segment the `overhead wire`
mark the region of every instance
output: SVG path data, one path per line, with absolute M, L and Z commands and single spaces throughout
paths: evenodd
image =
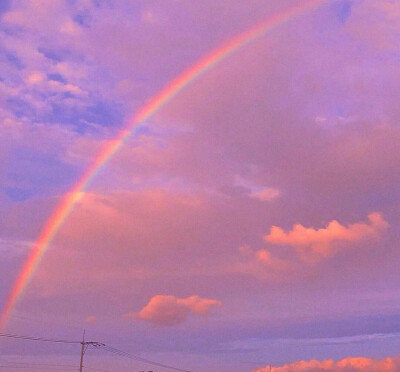
M 6 368 L 11 369 L 9 368 L 15 369 L 19 369 L 40 370 L 62 371 L 76 371 L 78 367 L 73 367 L 75 368 L 70 367 L 66 368 L 58 368 L 54 369 L 54 367 L 47 367 L 39 366 L 41 367 L 27 366 L 20 366 L 4 365 L 0 365 L 0 368 Z
M 182 369 L 177 367 L 172 366 L 161 363 L 132 354 L 126 352 L 109 346 L 105 345 L 101 348 L 108 352 L 112 353 L 112 354 L 128 358 L 134 360 L 160 367 L 177 371 L 186 372 L 193 372 L 191 371 L 186 369 Z
M 66 367 L 77 368 L 77 366 L 76 365 L 58 364 L 38 363 L 18 362 L 10 361 L 2 359 L 1 362 L 2 363 L 7 363 L 10 367 L 25 366 L 39 366 L 58 367 Z
M 0 332 L 0 337 L 10 338 L 27 340 L 45 342 L 59 343 L 72 344 L 80 344 L 81 342 L 79 341 L 65 340 L 48 338 L 36 337 L 19 335 Z
M 96 348 L 103 349 L 106 351 L 115 355 L 127 358 L 144 363 L 164 368 L 182 372 L 192 372 L 192 371 L 157 362 L 156 361 L 141 357 L 137 355 L 129 353 L 101 343 L 95 342 L 85 343 L 88 344 L 93 344 Z M 82 341 L 77 341 L 60 339 L 37 337 L 23 335 L 19 335 L 7 333 L 0 332 L 0 337 L 16 339 L 33 341 L 44 342 L 59 343 L 70 344 L 82 344 Z M 0 368 L 26 368 L 32 368 L 34 364 L 28 365 L 21 365 L 24 363 L 15 363 L 20 365 L 10 365 L 6 366 L 0 365 Z M 73 366 L 59 365 L 59 367 L 70 367 L 75 369 L 77 367 Z M 89 369 L 95 370 L 94 368 L 90 367 L 85 367 Z M 46 366 L 44 363 L 40 366 Z M 53 365 L 54 368 L 58 365 Z M 99 369 L 96 370 L 100 371 Z
M 112 372 L 108 370 L 99 369 L 94 367 L 89 367 L 86 365 L 84 365 L 84 368 L 90 370 L 101 372 Z

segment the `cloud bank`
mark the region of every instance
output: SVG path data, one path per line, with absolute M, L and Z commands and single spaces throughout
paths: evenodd
M 271 369 L 275 372 L 320 372 L 324 371 L 339 372 L 396 372 L 400 371 L 400 357 L 390 357 L 383 359 L 375 359 L 360 357 L 348 357 L 336 362 L 331 359 L 321 361 L 317 360 L 303 361 L 299 361 L 279 367 L 274 367 Z M 270 366 L 265 366 L 267 367 L 253 369 L 253 372 L 270 372 Z

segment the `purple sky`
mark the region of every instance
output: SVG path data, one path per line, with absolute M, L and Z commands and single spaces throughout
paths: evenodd
M 323 5 L 273 30 L 234 54 L 185 89 L 164 108 L 137 128 L 127 143 L 100 172 L 56 236 L 11 317 L 4 331 L 25 335 L 79 340 L 85 327 L 87 339 L 99 341 L 149 359 L 198 372 L 268 371 L 265 365 L 283 366 L 276 372 L 299 371 L 399 371 L 400 321 L 399 223 L 400 183 L 400 72 L 399 65 L 400 3 L 394 0 L 327 0 Z M 70 189 L 95 158 L 102 145 L 113 138 L 135 112 L 175 76 L 231 37 L 303 0 L 0 0 L 0 304 L 2 308 L 31 246 L 64 193 Z M 21 371 L 12 363 L 79 365 L 79 347 L 0 339 L 0 365 L 9 365 L 7 372 Z M 91 349 L 85 354 L 87 367 L 115 372 L 147 370 L 168 371 Z

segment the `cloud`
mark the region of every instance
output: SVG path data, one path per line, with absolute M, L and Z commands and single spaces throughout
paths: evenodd
M 221 302 L 217 300 L 204 298 L 195 295 L 185 298 L 178 298 L 174 296 L 162 295 L 153 296 L 148 303 L 140 312 L 136 313 L 127 314 L 128 317 L 136 317 L 154 324 L 162 326 L 172 326 L 182 323 L 187 320 L 190 314 L 195 314 L 203 316 L 207 316 L 212 308 L 216 306 L 220 306 Z
M 274 367 L 273 372 L 318 372 L 322 371 L 347 372 L 354 372 L 358 371 L 363 372 L 374 372 L 378 371 L 383 372 L 394 372 L 399 371 L 400 365 L 400 357 L 389 357 L 381 360 L 362 357 L 349 357 L 336 362 L 331 359 L 321 361 L 317 360 L 303 361 L 305 360 L 299 361 L 279 367 Z M 254 369 L 253 372 L 269 372 L 271 367 L 267 366 L 266 367 Z
M 292 229 L 286 232 L 280 227 L 272 226 L 269 234 L 264 236 L 264 241 L 270 245 L 260 249 L 245 245 L 239 247 L 238 251 L 243 260 L 235 268 L 241 272 L 252 273 L 256 276 L 271 283 L 279 283 L 307 278 L 312 274 L 327 275 L 330 269 L 333 258 L 340 259 L 342 267 L 353 266 L 355 258 L 360 266 L 362 256 L 365 263 L 372 253 L 366 249 L 370 243 L 379 238 L 389 225 L 380 212 L 368 214 L 368 222 L 360 222 L 347 225 L 343 225 L 336 220 L 331 221 L 325 228 L 316 229 L 312 227 L 307 228 L 300 224 L 294 225 Z M 349 250 L 350 246 L 355 245 L 365 248 L 362 250 Z
M 264 202 L 270 201 L 275 199 L 280 196 L 281 192 L 277 189 L 273 188 L 265 188 L 258 191 L 252 192 L 250 196 Z
M 355 2 L 353 12 L 345 24 L 324 22 L 332 11 L 346 19 L 346 0 L 330 4 L 289 22 L 239 51 L 185 89 L 161 111 L 142 125 L 108 166 L 103 169 L 56 236 L 19 308 L 40 314 L 50 311 L 82 321 L 102 308 L 102 316 L 141 310 L 154 294 L 200 294 L 223 301 L 225 316 L 207 319 L 207 337 L 190 334 L 183 340 L 166 327 L 153 330 L 167 335 L 163 344 L 148 331 L 148 322 L 138 322 L 137 327 L 145 330 L 138 339 L 154 339 L 154 349 L 163 350 L 175 338 L 195 349 L 199 344 L 219 350 L 218 342 L 266 334 L 260 324 L 269 323 L 275 326 L 281 316 L 287 324 L 302 316 L 319 317 L 388 311 L 399 305 L 396 294 L 377 301 L 377 296 L 398 287 L 398 210 L 399 152 L 399 79 L 397 55 L 369 54 L 349 32 L 373 44 L 387 40 L 389 23 L 382 19 L 371 25 L 369 15 L 361 12 L 364 4 L 378 1 Z M 34 189 L 46 196 L 61 194 L 78 179 L 101 145 L 123 126 L 122 120 L 110 123 L 95 102 L 122 104 L 122 109 L 132 113 L 168 81 L 214 47 L 279 9 L 300 2 L 296 0 L 276 2 L 261 0 L 222 2 L 206 0 L 201 2 L 53 1 L 13 1 L 2 39 L 5 48 L 0 101 L 6 115 L 0 136 L 2 186 Z M 40 202 L 17 202 L 6 210 L 1 205 L 0 218 L 4 239 L 35 240 L 56 202 L 51 200 Z M 380 211 L 393 227 L 375 250 L 369 248 L 381 231 L 353 240 L 340 239 L 324 223 L 335 219 L 346 233 L 349 223 L 361 221 L 373 231 L 375 224 L 365 219 L 368 211 Z M 279 226 L 288 240 L 294 221 L 311 230 L 315 240 L 308 245 L 275 245 L 262 240 L 273 224 Z M 173 298 L 170 308 L 178 310 L 175 319 L 196 320 L 211 307 L 203 301 Z M 282 346 L 276 353 L 281 361 L 322 357 L 302 344 L 296 356 Z M 321 322 L 308 328 L 308 332 L 336 332 L 337 327 Z M 234 247 L 251 245 L 246 257 L 235 254 Z M 47 175 L 64 175 L 68 164 L 75 170 L 57 182 Z M 12 274 L 17 273 L 4 251 L 4 266 Z M 59 159 L 64 165 L 49 165 L 48 158 Z M 232 332 L 225 332 L 223 323 L 231 321 Z M 231 370 L 220 365 L 206 370 Z M 250 317 L 255 320 L 252 326 L 242 321 Z M 330 237 L 320 240 L 320 230 Z M 249 182 L 237 182 L 237 175 Z M 346 332 L 358 319 L 346 325 Z M 347 355 L 359 355 L 353 348 Z M 101 113 L 88 112 L 92 106 Z M 324 246 L 327 252 L 313 251 Z M 358 249 L 344 250 L 354 244 Z
M 254 181 L 249 178 L 246 178 L 239 175 L 235 175 L 234 180 L 234 186 L 239 188 L 243 190 L 249 197 L 256 199 L 263 202 L 269 202 L 276 199 L 281 195 L 281 191 L 277 188 L 263 186 Z
M 92 324 L 96 322 L 97 318 L 96 316 L 87 316 L 86 321 L 87 323 Z
M 64 192 L 66 185 L 71 184 L 71 178 L 81 172 L 91 160 L 103 142 L 98 136 L 80 134 L 69 128 L 55 124 L 49 126 L 41 122 L 33 124 L 28 122 L 23 118 L 18 118 L 7 112 L 0 112 L 0 156 L 1 160 L 0 171 L 0 182 L 5 191 L 14 199 L 22 200 L 26 198 L 43 194 L 45 190 L 51 194 Z M 50 172 L 51 167 L 57 168 L 57 172 Z M 60 185 L 64 190 L 60 191 Z
M 354 8 L 353 22 L 348 25 L 347 29 L 349 33 L 357 37 L 366 44 L 369 44 L 381 50 L 397 50 L 398 46 L 397 41 L 397 29 L 400 16 L 400 6 L 398 2 L 390 0 L 383 0 L 379 1 L 367 0 L 358 3 Z
M 27 81 L 28 84 L 32 84 L 41 83 L 45 78 L 43 73 L 39 72 L 33 72 L 28 76 Z
M 278 271 L 287 270 L 289 267 L 289 263 L 286 261 L 280 258 L 274 257 L 269 251 L 265 249 L 262 249 L 255 252 L 254 251 L 254 255 L 257 261 L 261 262 L 263 265 L 267 265 L 268 267 Z
M 177 299 L 178 303 L 179 303 L 187 307 L 194 313 L 202 315 L 208 315 L 210 311 L 210 309 L 214 306 L 220 306 L 221 302 L 217 300 L 211 299 L 201 298 L 198 296 L 190 296 L 190 297 L 183 299 Z
M 311 227 L 307 228 L 301 224 L 297 224 L 293 226 L 292 230 L 286 232 L 281 228 L 277 226 L 271 227 L 269 234 L 264 237 L 265 242 L 275 245 L 284 245 L 296 248 L 300 258 L 306 260 L 310 257 L 316 257 L 325 258 L 334 255 L 337 250 L 335 244 L 344 242 L 347 243 L 355 243 L 366 239 L 377 238 L 388 226 L 381 213 L 376 213 L 368 214 L 368 219 L 369 223 L 360 222 L 351 224 L 347 227 L 334 220 L 329 223 L 326 228 L 315 229 Z

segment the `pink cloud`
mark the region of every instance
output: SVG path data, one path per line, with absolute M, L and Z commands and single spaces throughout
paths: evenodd
M 91 324 L 95 323 L 97 319 L 96 316 L 89 316 L 86 318 L 86 322 L 90 324 Z
M 192 246 L 206 230 L 207 224 L 200 221 L 208 210 L 200 194 L 180 193 L 159 189 L 148 189 L 144 191 L 128 192 L 117 192 L 106 194 L 82 193 L 74 210 L 54 241 L 52 248 L 48 251 L 36 276 L 36 281 L 39 287 L 37 291 L 47 296 L 59 293 L 61 286 L 64 293 L 85 290 L 81 283 L 90 281 L 92 290 L 104 288 L 104 281 L 117 280 L 134 280 L 146 278 L 161 270 L 169 271 L 168 262 L 175 267 L 178 254 L 181 273 L 190 267 L 189 262 L 197 255 L 207 256 L 205 248 Z M 9 212 L 4 230 L 11 231 L 14 225 L 23 220 L 22 226 L 28 225 L 33 232 L 29 234 L 34 239 L 55 201 L 39 200 L 35 204 L 26 202 L 17 209 Z M 37 215 L 42 209 L 43 219 L 37 218 L 36 223 L 28 222 L 30 214 L 25 211 L 33 209 Z M 68 272 L 68 280 L 64 280 L 60 272 Z
M 274 367 L 273 372 L 313 372 L 324 371 L 347 372 L 354 372 L 358 371 L 367 372 L 374 372 L 378 371 L 395 372 L 399 370 L 400 366 L 400 361 L 399 357 L 380 359 L 382 360 L 360 357 L 349 357 L 336 362 L 331 359 L 321 361 L 317 360 L 303 361 L 299 361 L 279 367 Z M 269 372 L 271 367 L 267 366 L 266 367 L 253 369 L 253 372 Z
M 275 199 L 279 197 L 281 194 L 280 190 L 273 188 L 265 188 L 261 190 L 251 193 L 251 197 L 255 198 L 261 201 L 270 201 Z
M 379 238 L 382 233 L 389 225 L 380 212 L 368 214 L 368 222 L 361 222 L 350 224 L 346 226 L 333 219 L 325 228 L 316 229 L 312 227 L 307 228 L 300 224 L 294 225 L 292 229 L 286 232 L 282 228 L 274 226 L 270 229 L 270 233 L 264 237 L 265 242 L 278 246 L 285 246 L 281 248 L 271 246 L 260 249 L 253 249 L 248 245 L 241 246 L 238 251 L 245 261 L 236 267 L 239 271 L 250 272 L 261 278 L 266 279 L 271 282 L 279 282 L 307 277 L 312 272 L 314 274 L 324 267 L 325 273 L 327 266 L 322 266 L 326 263 L 329 264 L 329 259 L 338 255 L 355 244 L 364 244 Z M 349 251 L 342 262 L 350 264 L 356 258 L 359 263 L 360 255 L 352 256 Z M 365 252 L 365 258 L 369 253 Z
M 222 305 L 220 301 L 213 299 L 202 298 L 195 295 L 185 298 L 178 298 L 174 296 L 162 295 L 153 296 L 148 303 L 140 312 L 136 313 L 127 314 L 126 317 L 136 317 L 154 324 L 164 326 L 173 326 L 184 322 L 190 314 L 195 314 L 205 316 L 210 313 L 211 308 Z
M 269 267 L 279 271 L 286 270 L 289 268 L 289 263 L 284 260 L 280 258 L 274 257 L 268 250 L 262 249 L 255 252 L 254 251 L 254 255 L 257 261 L 260 262 L 265 265 L 268 265 Z
M 398 23 L 400 16 L 400 7 L 398 3 L 388 0 L 384 0 L 377 2 L 372 0 L 368 0 L 359 4 L 354 8 L 353 17 L 353 21 L 347 26 L 347 30 L 351 35 L 355 35 L 361 41 L 381 49 L 386 49 L 393 50 L 397 48 L 396 43 L 396 26 Z
M 210 311 L 210 309 L 214 306 L 220 306 L 221 302 L 217 300 L 211 299 L 201 298 L 198 296 L 194 295 L 187 298 L 181 299 L 177 299 L 177 302 L 187 307 L 194 313 L 202 315 L 208 315 Z
M 375 213 L 368 214 L 368 219 L 369 223 L 362 222 L 350 224 L 346 227 L 335 220 L 331 221 L 325 228 L 316 229 L 312 227 L 307 228 L 301 224 L 297 224 L 293 226 L 292 230 L 286 232 L 281 228 L 277 226 L 271 227 L 269 234 L 263 238 L 267 242 L 276 245 L 284 245 L 296 248 L 298 254 L 301 259 L 306 260 L 310 258 L 320 258 L 329 257 L 335 254 L 336 249 L 335 243 L 345 242 L 350 243 L 354 243 L 371 238 L 377 238 L 388 226 L 381 213 Z

